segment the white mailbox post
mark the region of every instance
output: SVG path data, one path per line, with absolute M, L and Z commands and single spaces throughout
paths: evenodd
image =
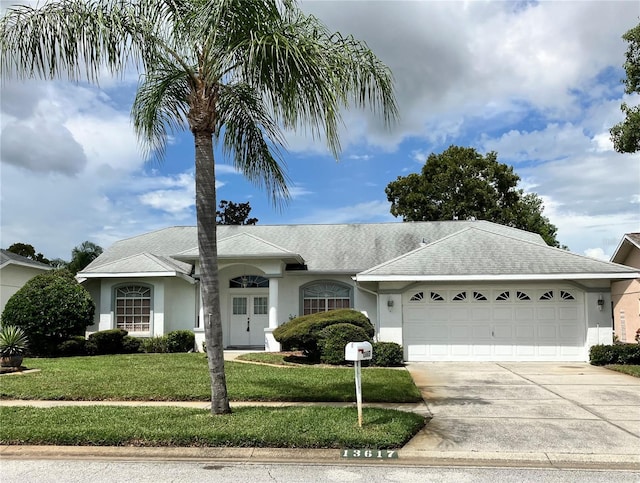
M 371 343 L 365 341 L 363 342 L 350 342 L 345 347 L 345 360 L 354 362 L 355 374 L 356 396 L 357 401 L 358 421 L 359 427 L 362 427 L 362 402 L 361 379 L 361 360 L 372 360 L 372 347 Z

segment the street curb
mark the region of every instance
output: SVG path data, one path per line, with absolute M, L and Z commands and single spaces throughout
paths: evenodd
M 204 448 L 83 446 L 32 446 L 2 445 L 0 449 L 0 459 L 37 460 L 98 460 L 121 461 L 162 461 L 211 462 L 234 464 L 251 464 L 268 463 L 291 464 L 345 465 L 441 466 L 454 467 L 513 467 L 571 469 L 607 469 L 640 471 L 640 455 L 545 453 L 517 453 L 409 451 L 398 450 L 398 459 L 354 458 L 349 459 L 341 457 L 342 451 L 337 449 L 304 449 L 208 447 Z

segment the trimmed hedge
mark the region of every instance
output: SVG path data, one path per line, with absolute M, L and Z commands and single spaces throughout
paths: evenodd
M 86 345 L 88 353 L 94 355 L 116 354 L 123 353 L 123 345 L 124 337 L 128 335 L 128 331 L 121 329 L 110 329 L 93 333 L 88 336 Z
M 403 349 L 401 345 L 391 342 L 374 342 L 372 349 L 373 350 L 372 359 L 370 365 L 380 367 L 398 367 L 403 365 Z
M 319 334 L 320 359 L 322 363 L 328 364 L 339 365 L 345 363 L 345 346 L 350 342 L 360 342 L 365 341 L 372 342 L 365 329 L 355 325 L 343 323 L 339 323 L 324 328 Z
M 321 312 L 295 318 L 279 326 L 273 333 L 275 339 L 282 344 L 282 350 L 301 350 L 308 357 L 313 360 L 320 360 L 320 349 L 318 345 L 320 332 L 327 327 L 336 324 L 349 324 L 363 328 L 370 340 L 374 334 L 374 327 L 365 315 L 358 311 L 350 309 L 342 309 L 325 312 Z
M 59 344 L 57 351 L 58 355 L 70 357 L 71 356 L 81 356 L 86 355 L 86 340 L 84 336 L 75 336 L 70 339 Z
M 595 365 L 624 364 L 636 365 L 640 364 L 640 344 L 617 344 L 613 345 L 595 345 L 590 348 L 590 364 Z
M 136 353 L 141 352 L 142 339 L 134 337 L 128 335 L 123 338 L 122 345 L 123 353 L 127 354 L 132 353 Z
M 139 339 L 141 342 L 142 351 L 146 353 L 169 353 L 190 352 L 195 350 L 195 335 L 192 331 L 186 330 L 176 330 L 170 332 L 165 335 Z
M 166 334 L 167 351 L 171 353 L 184 352 L 189 352 L 194 350 L 195 344 L 195 336 L 194 332 L 187 330 L 175 330 Z
M 168 353 L 167 340 L 166 336 L 153 336 L 155 337 L 143 338 L 142 341 L 142 348 L 143 352 L 148 353 Z

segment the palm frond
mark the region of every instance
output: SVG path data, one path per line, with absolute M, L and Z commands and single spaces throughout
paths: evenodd
M 123 74 L 127 68 L 134 67 L 143 70 L 154 66 L 158 59 L 171 57 L 177 62 L 185 52 L 179 48 L 184 37 L 184 25 L 170 15 L 171 11 L 165 4 L 170 1 L 146 0 L 129 1 L 123 0 L 58 0 L 46 3 L 36 8 L 23 5 L 10 7 L 0 20 L 0 66 L 3 77 L 14 76 L 21 78 L 39 77 L 49 79 L 66 77 L 71 80 L 85 80 L 95 83 L 105 66 L 112 74 Z
M 191 89 L 189 74 L 180 68 L 168 64 L 164 66 L 157 65 L 155 69 L 142 76 L 131 111 L 134 128 L 146 156 L 153 155 L 160 159 L 164 156 L 169 133 L 173 133 L 184 130 L 187 126 L 186 118 L 189 108 L 188 100 Z
M 215 135 L 221 137 L 223 153 L 233 160 L 234 166 L 239 170 L 253 183 L 266 190 L 275 206 L 289 198 L 284 162 L 277 146 L 284 146 L 285 142 L 278 127 L 265 107 L 259 93 L 246 84 L 233 84 L 220 87 L 218 107 L 218 124 Z
M 293 4 L 270 22 L 258 22 L 252 26 L 250 35 L 233 47 L 237 56 L 237 75 L 258 88 L 269 100 L 277 117 L 285 127 L 295 129 L 303 126 L 315 137 L 325 136 L 329 148 L 336 158 L 340 150 L 340 145 L 338 128 L 341 124 L 341 110 L 353 104 L 358 107 L 370 106 L 381 113 L 388 124 L 398 116 L 391 73 L 363 42 L 331 32 L 315 17 L 305 15 Z

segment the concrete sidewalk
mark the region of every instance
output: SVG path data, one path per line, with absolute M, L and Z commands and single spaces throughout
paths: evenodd
M 383 407 L 415 412 L 431 418 L 426 427 L 398 452 L 398 459 L 344 459 L 340 450 L 276 449 L 267 448 L 167 448 L 24 446 L 0 446 L 0 458 L 46 459 L 50 458 L 136 460 L 170 460 L 339 464 L 384 464 L 416 466 L 493 466 L 555 468 L 640 469 L 640 379 L 581 363 L 412 363 L 407 368 L 422 392 L 425 404 L 365 404 L 372 407 Z M 210 404 L 204 402 L 12 401 L 4 400 L 0 405 L 30 405 L 39 407 L 100 405 L 181 406 L 208 409 Z M 354 403 L 247 403 L 232 403 L 232 407 L 260 405 L 274 407 L 304 404 L 330 406 L 353 407 Z

